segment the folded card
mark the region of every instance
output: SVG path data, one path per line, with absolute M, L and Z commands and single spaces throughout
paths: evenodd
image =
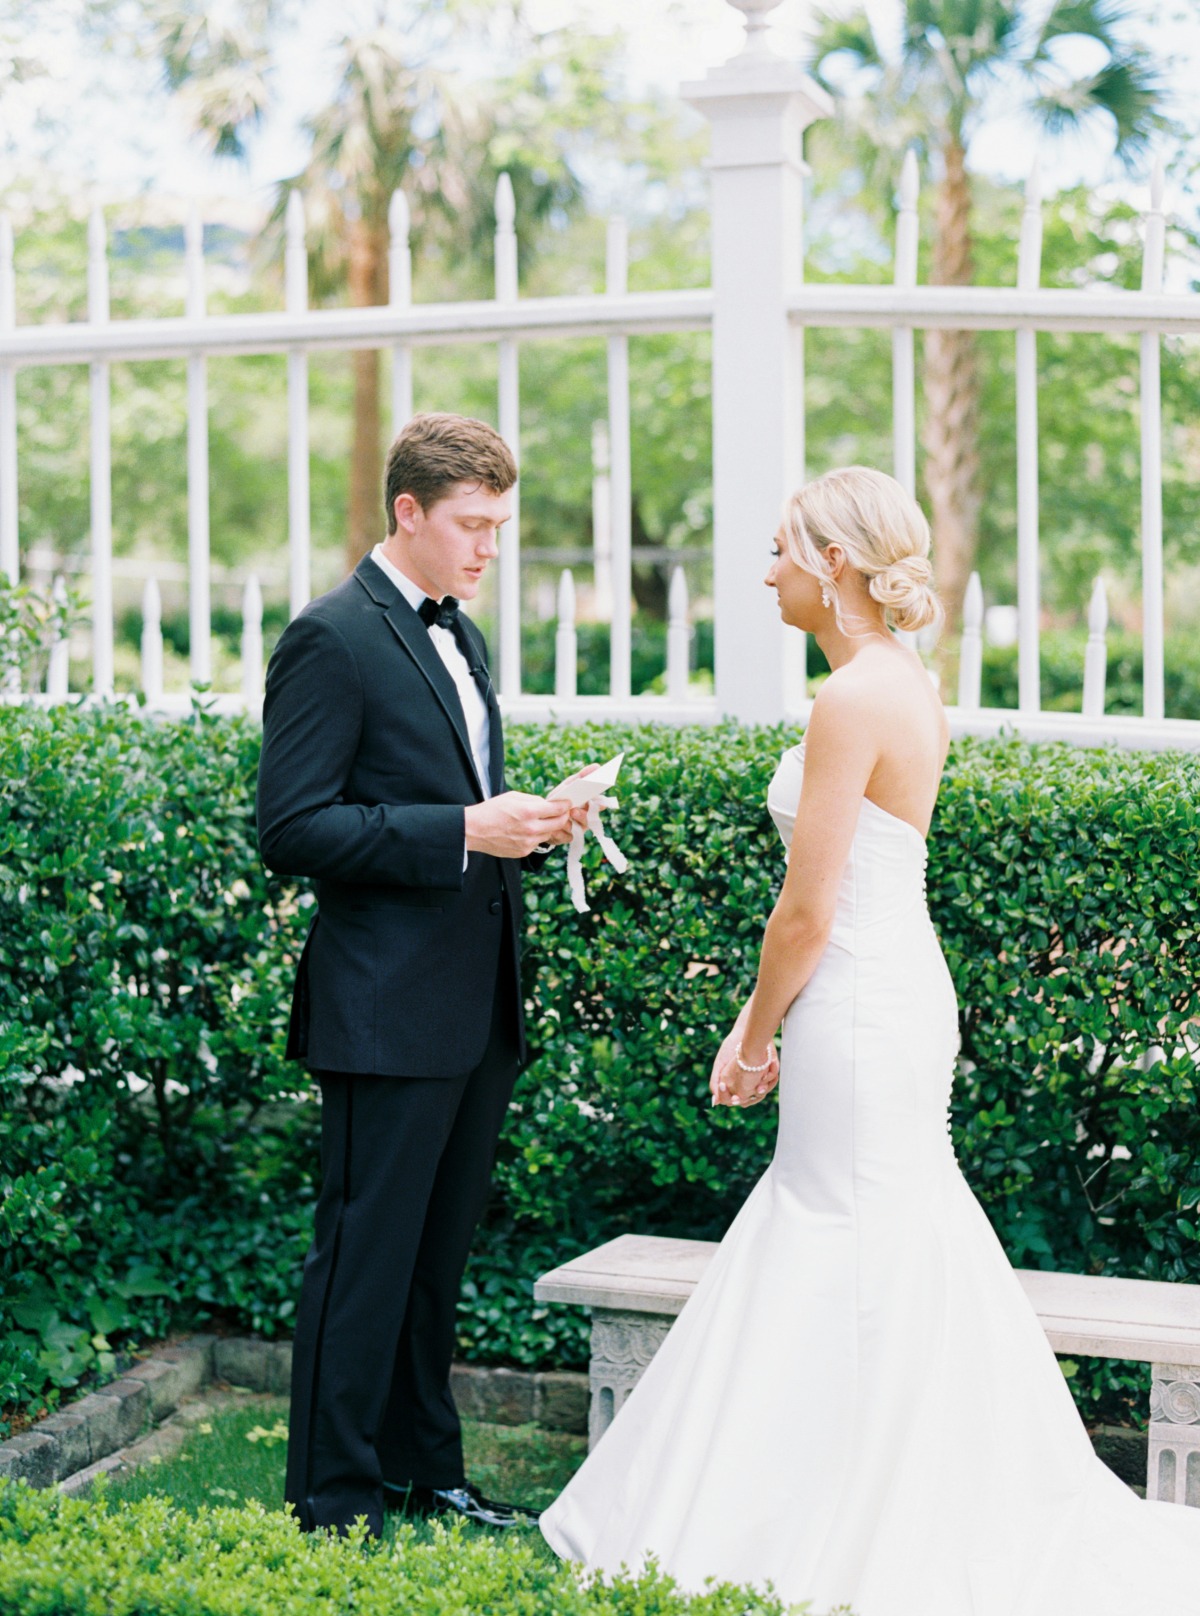
M 548 800 L 567 801 L 574 807 L 588 807 L 586 826 L 572 822 L 572 837 L 568 850 L 567 873 L 573 903 L 578 913 L 589 910 L 582 872 L 582 856 L 587 830 L 593 831 L 604 856 L 620 875 L 627 869 L 627 860 L 603 828 L 600 810 L 619 807 L 617 799 L 607 794 L 616 782 L 623 760 L 623 752 L 586 776 L 567 778 L 548 794 Z
M 574 776 L 566 779 L 548 793 L 548 800 L 555 801 L 561 800 L 570 802 L 572 806 L 584 806 L 595 798 L 604 795 L 615 786 L 623 760 L 623 752 L 615 756 L 590 774 L 582 777 Z

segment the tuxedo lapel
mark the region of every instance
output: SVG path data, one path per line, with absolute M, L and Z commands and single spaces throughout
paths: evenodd
M 392 632 L 425 678 L 450 724 L 459 744 L 468 773 L 480 801 L 483 795 L 474 762 L 461 701 L 453 679 L 434 646 L 428 631 L 418 615 L 376 564 L 367 555 L 357 566 L 355 576 L 373 600 L 383 608 L 383 614 Z M 495 746 L 493 721 L 493 756 Z
M 490 776 L 494 795 L 505 791 L 504 770 L 504 747 L 502 722 L 499 704 L 490 676 L 487 682 L 487 701 L 490 724 L 489 732 L 490 746 Z
M 499 702 L 487 667 L 486 644 L 479 628 L 459 609 L 457 633 L 460 637 L 460 646 L 473 671 L 482 671 L 482 687 L 489 719 L 489 771 L 492 794 L 496 795 L 504 790 L 503 770 L 504 764 L 503 730 Z

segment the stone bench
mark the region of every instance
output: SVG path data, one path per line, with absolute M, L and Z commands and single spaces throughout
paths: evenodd
M 1146 1497 L 1200 1506 L 1200 1286 L 1073 1274 L 1022 1270 L 1017 1273 L 1056 1353 L 1136 1360 L 1153 1365 Z M 717 1249 L 713 1242 L 625 1234 L 541 1276 L 533 1290 L 537 1302 L 580 1304 L 591 1312 L 589 1446 L 595 1445 L 642 1374 Z

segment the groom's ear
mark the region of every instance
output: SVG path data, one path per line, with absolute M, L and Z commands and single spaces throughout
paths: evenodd
M 403 492 L 397 495 L 393 503 L 393 512 L 398 527 L 411 537 L 414 532 L 417 520 L 422 513 L 422 508 L 414 496 L 408 492 Z

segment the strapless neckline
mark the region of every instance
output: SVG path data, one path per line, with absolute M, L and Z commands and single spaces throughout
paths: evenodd
M 928 851 L 928 839 L 915 825 L 901 817 L 892 813 L 870 799 L 864 796 L 862 802 L 865 807 L 870 809 L 883 818 L 911 833 L 924 851 Z M 803 740 L 788 750 L 803 762 L 805 753 L 805 743 Z

